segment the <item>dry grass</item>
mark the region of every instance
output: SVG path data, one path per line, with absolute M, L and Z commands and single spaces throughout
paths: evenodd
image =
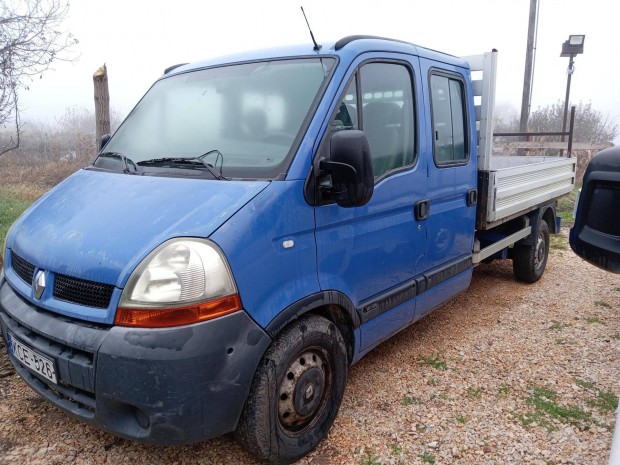
M 42 195 L 49 190 L 49 188 L 26 183 L 21 183 L 17 184 L 1 185 L 0 190 L 4 196 L 14 198 L 23 201 L 32 202 L 38 199 Z
M 55 157 L 18 152 L 11 152 L 0 157 L 0 187 L 21 200 L 34 201 L 45 192 L 79 169 L 90 164 L 95 156 L 91 154 L 81 155 L 77 154 L 74 158 Z

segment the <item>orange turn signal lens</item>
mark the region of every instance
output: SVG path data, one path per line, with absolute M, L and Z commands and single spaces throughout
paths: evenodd
M 214 319 L 236 311 L 241 310 L 241 302 L 238 294 L 234 294 L 219 299 L 187 306 L 181 307 L 161 309 L 137 308 L 118 308 L 115 317 L 115 325 L 124 326 L 148 328 L 162 328 L 186 325 Z

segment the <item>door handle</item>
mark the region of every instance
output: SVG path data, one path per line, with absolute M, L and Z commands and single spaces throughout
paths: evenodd
M 430 211 L 430 204 L 428 199 L 417 201 L 414 207 L 415 219 L 419 221 L 428 218 Z
M 467 206 L 473 206 L 477 204 L 477 200 L 478 196 L 477 193 L 477 189 L 472 189 L 467 192 Z

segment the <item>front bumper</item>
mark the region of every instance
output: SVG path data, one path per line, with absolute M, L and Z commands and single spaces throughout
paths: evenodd
M 152 330 L 99 325 L 67 318 L 39 309 L 18 295 L 4 279 L 0 269 L 0 329 L 6 342 L 8 330 L 18 339 L 55 361 L 58 384 L 52 383 L 23 367 L 10 353 L 9 360 L 29 386 L 56 406 L 83 421 L 128 438 L 163 444 L 180 444 L 196 442 L 235 430 L 257 366 L 270 341 L 268 336 L 243 310 L 212 321 L 182 327 Z

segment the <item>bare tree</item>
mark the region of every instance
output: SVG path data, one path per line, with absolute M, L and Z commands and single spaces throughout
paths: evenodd
M 509 103 L 496 103 L 494 111 L 494 132 L 507 133 L 519 132 L 519 114 L 517 109 Z
M 0 0 L 0 128 L 13 127 L 6 140 L 0 140 L 0 155 L 19 147 L 21 130 L 20 119 L 19 90 L 27 90 L 34 77 L 42 75 L 55 60 L 69 59 L 63 54 L 78 41 L 71 35 L 61 30 L 61 25 L 68 11 L 69 5 L 65 0 Z
M 600 111 L 592 107 L 591 102 L 585 103 L 581 102 L 576 106 L 574 136 L 574 141 L 594 144 L 603 143 L 611 143 L 618 134 L 619 129 L 617 124 L 609 115 L 605 115 Z M 531 114 L 529 122 L 529 130 L 535 132 L 560 131 L 562 127 L 564 108 L 564 101 L 557 101 L 556 103 L 545 107 L 540 107 Z

